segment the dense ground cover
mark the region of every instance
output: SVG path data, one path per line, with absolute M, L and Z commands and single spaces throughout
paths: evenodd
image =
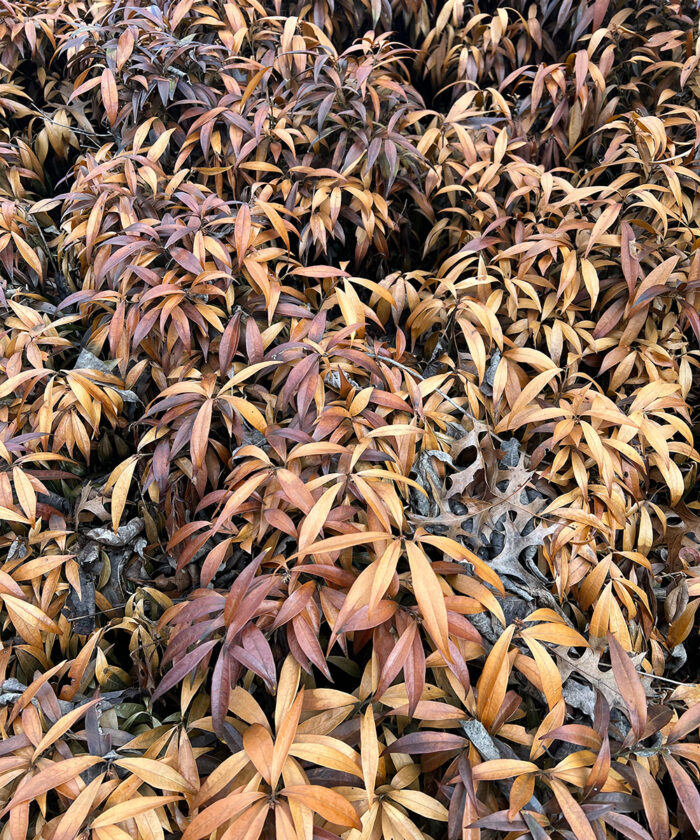
M 399 0 L 20 2 L 0 5 L 0 839 L 362 840 L 531 838 L 666 840 L 700 833 L 700 687 L 697 682 L 700 561 L 697 424 L 700 390 L 700 37 L 698 9 L 692 2 Z

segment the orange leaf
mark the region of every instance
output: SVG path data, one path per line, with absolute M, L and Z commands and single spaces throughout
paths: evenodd
M 118 113 L 118 93 L 115 79 L 113 73 L 109 68 L 105 68 L 101 77 L 101 92 L 103 103 L 110 125 L 114 126 Z
M 230 794 L 212 804 L 196 815 L 189 824 L 182 835 L 181 840 L 199 840 L 210 835 L 225 822 L 234 818 L 242 811 L 254 803 L 265 797 L 265 793 L 258 791 L 242 791 Z
M 336 825 L 352 827 L 359 830 L 361 826 L 360 820 L 351 804 L 341 795 L 330 788 L 316 785 L 307 785 L 300 784 L 285 787 L 280 794 L 287 797 L 293 802 L 297 802 L 317 813 L 326 820 Z
M 54 833 L 53 840 L 73 840 L 80 832 L 85 820 L 89 814 L 98 795 L 105 774 L 101 774 L 84 788 L 63 814 Z
M 414 595 L 423 618 L 424 624 L 435 644 L 447 661 L 451 661 L 451 655 L 449 651 L 449 636 L 447 612 L 443 592 L 437 576 L 431 567 L 429 560 L 420 548 L 408 540 L 405 545 L 408 556 Z
M 576 801 L 563 783 L 556 779 L 550 779 L 550 784 L 560 807 L 565 818 L 572 830 L 577 840 L 596 840 L 596 835 L 589 821 L 580 805 Z
M 284 717 L 277 732 L 272 754 L 270 774 L 271 778 L 271 786 L 275 788 L 282 772 L 283 765 L 286 761 L 296 733 L 299 722 L 303 704 L 304 692 L 303 686 L 288 712 Z
M 649 771 L 637 762 L 631 762 L 652 836 L 656 840 L 669 840 L 670 832 L 668 811 L 663 793 Z
M 303 521 L 299 530 L 299 535 L 298 544 L 300 551 L 304 549 L 311 544 L 323 527 L 340 488 L 340 484 L 335 484 L 326 490 L 314 505 L 312 509 L 306 516 Z
M 246 753 L 256 769 L 267 783 L 271 784 L 274 747 L 272 738 L 268 730 L 260 724 L 252 724 L 245 732 L 243 736 L 243 745 Z
M 213 405 L 213 399 L 207 399 L 201 406 L 193 423 L 190 440 L 190 449 L 193 465 L 196 470 L 201 470 L 203 466 L 204 460 L 208 445 Z
M 515 625 L 510 625 L 501 635 L 489 654 L 478 682 L 477 713 L 480 720 L 487 729 L 493 724 L 504 700 L 511 667 L 508 655 L 508 649 L 515 630 Z

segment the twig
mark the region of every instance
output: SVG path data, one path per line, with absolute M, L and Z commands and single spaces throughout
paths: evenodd
M 55 120 L 41 109 L 37 107 L 30 111 L 35 115 L 69 132 L 73 132 L 91 138 L 103 137 L 104 138 L 113 138 L 111 134 L 107 133 L 99 133 L 93 130 L 89 131 L 78 126 L 68 126 Z

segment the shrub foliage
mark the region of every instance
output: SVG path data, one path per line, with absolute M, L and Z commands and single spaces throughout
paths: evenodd
M 2 0 L 0 30 L 0 838 L 56 840 L 487 840 L 491 838 L 668 840 L 700 833 L 700 689 L 697 680 L 700 530 L 695 417 L 700 403 L 700 47 L 698 9 L 686 0 L 261 0 Z

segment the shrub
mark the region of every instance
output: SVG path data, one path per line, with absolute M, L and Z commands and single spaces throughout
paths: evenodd
M 0 602 L 0 840 L 204 840 L 422 840 L 488 840 L 494 837 L 661 840 L 700 834 L 700 685 L 696 682 L 700 570 L 697 426 L 700 323 L 699 199 L 700 51 L 695 4 L 684 2 L 485 2 L 402 0 L 284 2 L 277 0 L 20 3 L 0 7 Z

